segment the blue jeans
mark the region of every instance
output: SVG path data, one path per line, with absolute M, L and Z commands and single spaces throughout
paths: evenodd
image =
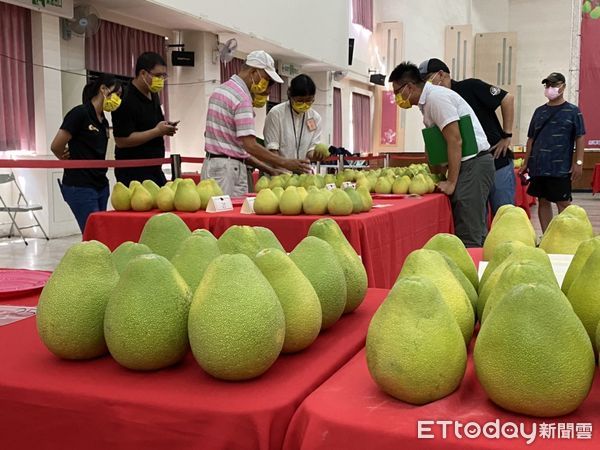
M 63 198 L 72 211 L 78 223 L 80 229 L 83 234 L 87 219 L 90 214 L 94 212 L 106 210 L 109 197 L 109 187 L 107 186 L 99 191 L 90 187 L 83 187 L 63 185 L 59 182 L 60 187 Z
M 514 164 L 511 159 L 508 165 L 495 171 L 495 180 L 490 193 L 489 199 L 492 211 L 492 215 L 495 215 L 498 209 L 503 205 L 510 204 L 514 204 L 515 198 L 516 182 L 514 172 Z

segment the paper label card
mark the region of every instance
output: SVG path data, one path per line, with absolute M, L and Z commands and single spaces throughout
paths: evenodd
M 342 189 L 350 188 L 355 189 L 356 186 L 355 183 L 347 181 L 342 183 Z
M 35 307 L 16 306 L 8 305 L 2 305 L 0 308 L 0 326 L 8 325 L 9 324 L 34 316 L 36 313 L 37 308 Z
M 241 208 L 241 213 L 244 214 L 255 214 L 254 207 L 255 197 L 249 197 L 245 199 L 243 204 Z
M 226 195 L 223 196 L 215 196 L 210 199 L 207 205 L 206 212 L 209 213 L 222 212 L 234 210 L 230 196 Z
M 327 190 L 332 191 L 336 189 L 337 187 L 335 183 L 327 183 L 329 184 L 325 184 L 327 185 L 325 186 Z

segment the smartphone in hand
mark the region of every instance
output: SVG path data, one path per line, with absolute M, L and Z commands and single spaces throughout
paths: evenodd
M 167 121 L 168 124 L 175 127 L 176 126 L 180 123 L 180 120 L 176 121 Z

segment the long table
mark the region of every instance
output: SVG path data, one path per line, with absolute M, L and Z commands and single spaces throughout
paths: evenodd
M 592 192 L 594 195 L 600 192 L 600 163 L 596 163 L 593 170 L 592 181 Z
M 371 448 L 380 450 L 413 449 L 491 450 L 522 449 L 551 450 L 587 450 L 600 447 L 600 372 L 597 371 L 591 391 L 583 404 L 575 412 L 560 418 L 533 418 L 511 413 L 496 406 L 488 398 L 476 377 L 472 357 L 475 338 L 470 343 L 467 368 L 464 378 L 458 390 L 445 398 L 423 406 L 414 406 L 400 401 L 382 392 L 372 379 L 368 371 L 364 349 L 303 401 L 294 416 L 288 429 L 283 450 L 327 450 L 331 449 L 360 450 Z M 475 438 L 466 438 L 464 426 L 473 421 L 481 428 L 499 421 L 500 426 L 523 425 L 529 434 L 535 425 L 535 439 L 529 446 L 523 438 L 486 438 L 482 432 Z M 482 258 L 482 249 L 467 249 L 477 267 Z M 474 436 L 477 429 L 475 425 L 471 425 L 466 429 Z M 447 425 L 447 436 L 443 437 L 443 429 Z M 454 430 L 456 426 L 461 426 L 457 435 Z M 439 421 L 453 421 L 445 425 Z
M 367 369 L 364 349 L 327 381 L 306 398 L 293 417 L 285 439 L 284 450 L 328 450 L 332 449 L 359 450 L 370 448 L 381 450 L 411 449 L 479 449 L 500 450 L 529 448 L 543 450 L 587 450 L 600 447 L 600 373 L 596 374 L 592 390 L 583 405 L 572 414 L 558 418 L 532 418 L 508 412 L 494 405 L 487 397 L 476 377 L 470 351 L 466 374 L 459 389 L 448 397 L 420 407 L 404 403 L 382 392 L 373 381 Z M 481 435 L 476 438 L 466 438 L 464 428 L 458 430 L 461 439 L 454 432 L 456 424 L 464 426 L 472 421 L 482 427 L 497 420 L 503 426 L 512 423 L 524 426 L 528 433 L 536 426 L 535 442 L 528 446 L 523 438 L 509 439 L 505 438 L 489 439 Z M 451 421 L 446 438 L 443 437 L 443 424 L 433 421 Z M 544 427 L 549 434 L 552 438 L 544 438 L 542 434 Z M 476 433 L 475 425 L 469 425 L 468 432 Z M 419 421 L 421 421 L 419 439 Z
M 370 287 L 383 288 L 390 288 L 394 283 L 406 257 L 410 252 L 421 247 L 433 236 L 438 233 L 451 233 L 453 229 L 452 215 L 448 197 L 441 194 L 432 194 L 417 198 L 375 200 L 375 207 L 371 212 L 335 218 L 350 243 L 361 256 L 367 271 Z M 203 211 L 192 213 L 177 213 L 191 229 L 206 228 L 218 237 L 228 228 L 233 225 L 247 225 L 268 227 L 273 231 L 287 251 L 291 251 L 306 235 L 311 224 L 322 216 L 301 215 L 297 216 L 272 215 L 266 216 L 241 214 L 240 207 L 235 207 L 233 211 L 221 213 L 207 213 Z M 93 213 L 88 220 L 83 237 L 84 241 L 94 239 L 104 243 L 112 250 L 125 241 L 138 241 L 143 227 L 147 220 L 160 211 L 138 212 L 111 212 Z
M 355 312 L 344 316 L 332 327 L 321 334 L 313 345 L 303 352 L 291 355 L 282 355 L 262 377 L 244 382 L 226 382 L 217 380 L 204 373 L 190 354 L 177 366 L 155 372 L 134 372 L 121 367 L 109 356 L 82 362 L 66 361 L 56 358 L 40 342 L 33 317 L 0 328 L 0 446 L 6 450 L 54 449 L 119 450 L 146 449 L 234 449 L 239 450 L 280 449 L 291 417 L 303 399 L 327 379 L 363 347 L 370 319 L 387 294 L 386 290 L 370 289 L 364 302 Z M 29 306 L 37 304 L 37 294 L 20 299 L 11 299 L 2 303 Z

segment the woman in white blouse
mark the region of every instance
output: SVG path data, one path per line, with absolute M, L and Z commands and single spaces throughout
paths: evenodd
M 300 74 L 291 80 L 288 92 L 288 101 L 282 103 L 273 107 L 268 114 L 265 121 L 264 134 L 265 147 L 270 150 L 276 152 L 282 157 L 292 159 L 308 159 L 315 161 L 321 158 L 313 151 L 316 144 L 321 143 L 321 116 L 312 107 L 316 91 L 315 83 L 308 75 Z

